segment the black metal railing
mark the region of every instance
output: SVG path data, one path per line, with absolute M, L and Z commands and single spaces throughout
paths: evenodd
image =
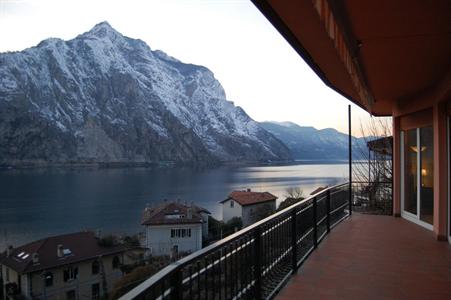
M 274 214 L 178 261 L 166 267 L 123 296 L 121 299 L 264 299 L 272 298 L 288 279 L 297 269 L 331 229 L 349 215 L 350 199 L 350 185 L 346 183 L 328 188 L 304 200 Z
M 353 196 L 352 203 L 355 211 L 363 213 L 373 214 L 392 215 L 393 213 L 393 185 L 391 181 L 376 181 L 368 182 L 363 181 L 359 182 L 352 182 Z

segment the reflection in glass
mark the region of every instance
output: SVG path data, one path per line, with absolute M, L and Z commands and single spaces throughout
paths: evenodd
M 421 175 L 420 179 L 421 181 L 420 204 L 420 220 L 421 220 L 430 224 L 433 224 L 433 206 L 434 202 L 433 185 L 434 181 L 433 174 L 433 131 L 432 127 L 426 127 L 420 129 L 420 136 L 421 152 L 420 156 L 421 164 Z
M 418 180 L 417 175 L 417 133 L 416 129 L 412 129 L 405 132 L 404 145 L 404 185 L 404 189 L 405 193 L 404 198 L 404 210 L 413 214 L 417 215 L 417 184 Z

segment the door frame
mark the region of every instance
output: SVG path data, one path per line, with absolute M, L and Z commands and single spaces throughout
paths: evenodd
M 400 130 L 400 135 L 401 139 L 400 140 L 401 174 L 401 217 L 425 228 L 432 231 L 434 226 L 425 222 L 420 219 L 421 183 L 421 176 L 420 178 L 421 170 L 421 151 L 417 151 L 417 170 L 416 174 L 417 180 L 417 213 L 413 214 L 410 212 L 404 210 L 405 192 L 405 168 L 405 162 L 404 147 L 405 137 L 404 130 Z M 420 128 L 415 128 L 416 132 L 417 141 L 417 145 L 418 149 L 421 149 L 420 138 Z
M 447 142 L 447 152 L 448 170 L 448 174 L 447 178 L 448 184 L 447 192 L 448 204 L 447 209 L 448 213 L 447 214 L 448 218 L 447 227 L 447 235 L 448 241 L 451 245 L 451 190 L 450 192 L 451 184 L 451 160 L 450 162 L 451 155 L 450 150 L 451 152 L 450 144 L 451 146 L 450 136 L 451 116 L 448 115 L 447 120 L 447 132 L 446 136 Z

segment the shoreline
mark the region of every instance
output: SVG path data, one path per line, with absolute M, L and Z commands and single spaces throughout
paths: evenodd
M 182 168 L 186 167 L 197 168 L 237 167 L 266 166 L 285 166 L 301 164 L 344 164 L 349 162 L 345 159 L 338 159 L 332 158 L 330 159 L 300 159 L 273 161 L 269 160 L 265 161 L 230 161 L 208 162 L 181 162 L 169 161 L 147 162 L 56 162 L 34 161 L 26 161 L 7 163 L 0 163 L 0 171 L 7 170 L 21 170 L 44 169 L 110 169 L 133 168 L 147 168 L 151 169 L 166 168 Z M 358 160 L 354 160 L 353 163 L 359 162 Z

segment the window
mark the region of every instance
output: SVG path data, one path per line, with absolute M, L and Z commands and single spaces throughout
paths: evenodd
M 171 238 L 182 238 L 191 237 L 191 228 L 184 228 L 180 229 L 171 229 Z
M 234 202 L 232 199 L 230 202 L 230 207 L 233 208 L 234 206 Z
M 96 300 L 100 298 L 100 287 L 99 283 L 94 283 L 96 284 L 92 284 L 91 289 L 91 299 Z
M 92 264 L 92 274 L 94 275 L 99 273 L 100 265 L 98 260 L 95 260 Z
M 64 282 L 66 282 L 78 278 L 78 268 L 76 267 L 70 267 L 66 269 L 65 268 L 63 275 Z
M 67 291 L 66 294 L 66 299 L 69 300 L 76 300 L 75 291 L 76 290 L 69 290 L 71 291 Z
M 53 273 L 51 272 L 46 272 L 44 275 L 45 286 L 47 287 L 51 287 L 53 284 Z
M 112 268 L 115 269 L 119 268 L 120 262 L 119 258 L 120 257 L 116 256 L 114 258 L 113 256 L 112 264 Z

